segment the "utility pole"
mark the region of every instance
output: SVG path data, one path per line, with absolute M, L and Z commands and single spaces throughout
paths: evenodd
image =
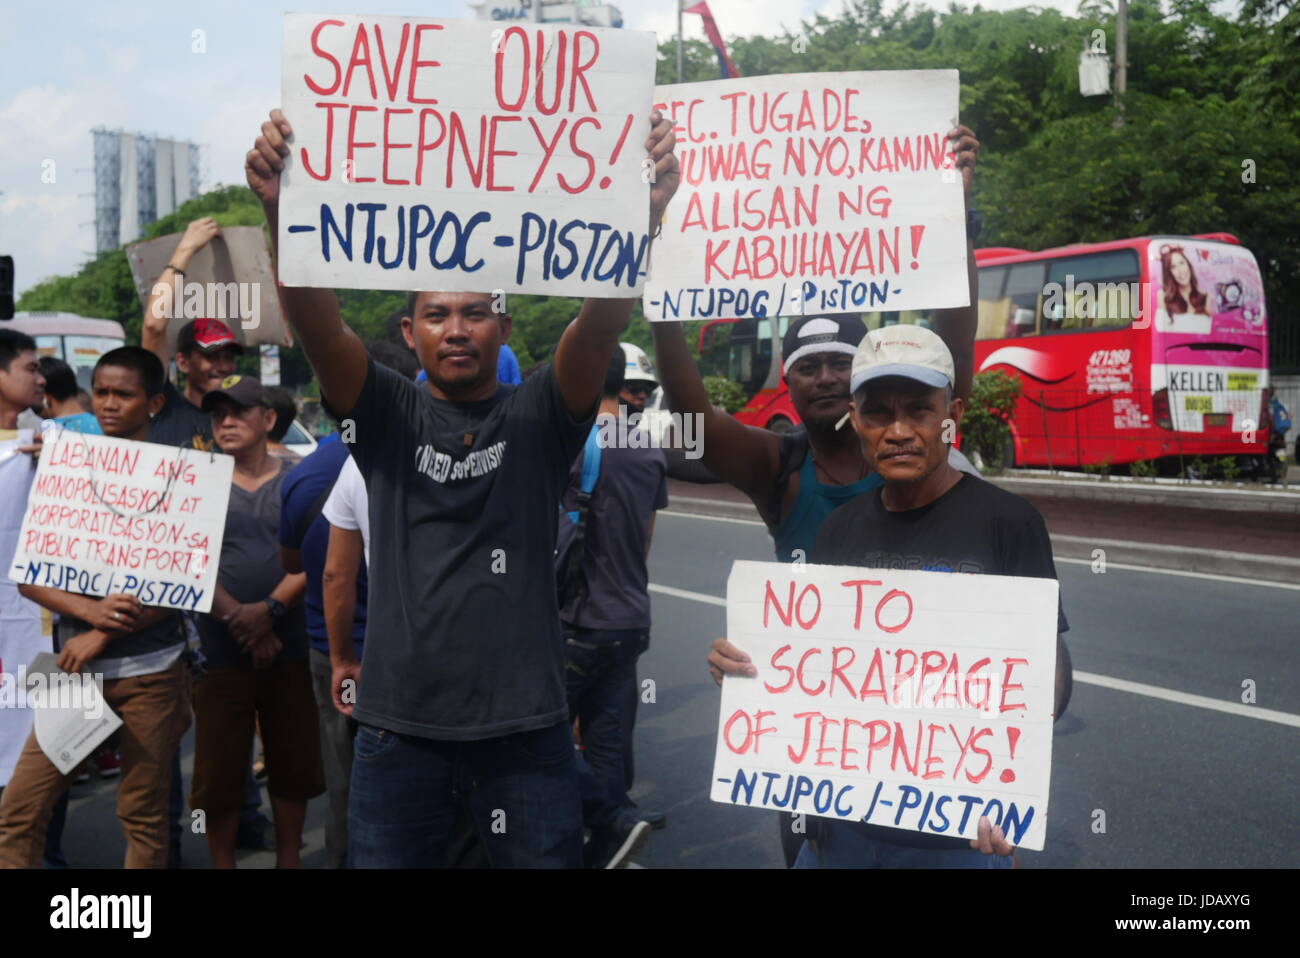
M 1117 0 L 1116 31 L 1115 95 L 1115 118 L 1114 125 L 1117 130 L 1124 125 L 1124 97 L 1126 90 L 1127 49 L 1128 43 L 1127 0 Z
M 677 0 L 677 83 L 682 83 L 684 79 L 683 62 L 683 10 L 685 0 Z

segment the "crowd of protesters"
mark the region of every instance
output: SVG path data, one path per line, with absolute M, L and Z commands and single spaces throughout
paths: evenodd
M 229 455 L 234 465 L 213 603 L 206 614 L 147 607 L 128 595 L 88 596 L 0 580 L 0 615 L 24 620 L 65 670 L 102 676 L 105 700 L 124 722 L 109 750 L 121 767 L 117 803 L 129 867 L 179 866 L 179 827 L 200 810 L 212 866 L 234 868 L 237 848 L 274 848 L 278 867 L 297 867 L 308 802 L 323 796 L 328 867 L 619 867 L 629 863 L 666 816 L 632 802 L 638 659 L 651 643 L 647 564 L 657 510 L 666 507 L 669 464 L 661 448 L 604 447 L 601 420 L 641 410 L 660 383 L 671 411 L 701 417 L 706 467 L 750 496 L 770 530 L 778 560 L 1056 577 L 1043 521 L 1029 504 L 984 482 L 955 449 L 941 424 L 959 419 L 972 384 L 975 307 L 937 312 L 931 326 L 868 329 L 857 315 L 810 316 L 791 323 L 782 346 L 783 373 L 804 426 L 783 436 L 742 425 L 711 405 L 678 323 L 654 325 L 655 358 L 620 340 L 634 300 L 587 299 L 546 362 L 522 375 L 507 345 L 512 320 L 500 294 L 412 292 L 384 338 L 367 346 L 344 324 L 332 289 L 282 287 L 281 300 L 339 428 L 302 461 L 280 443 L 296 412 L 292 396 L 236 371 L 243 348 L 233 330 L 217 318 L 186 322 L 169 348 L 170 306 L 190 261 L 220 230 L 210 217 L 191 223 L 147 302 L 140 347 L 120 347 L 99 358 L 84 396 L 67 364 L 43 357 L 25 334 L 0 330 L 0 465 L 0 550 L 12 554 L 41 443 L 23 422 Z M 1013 848 L 987 819 L 974 842 L 829 821 L 807 830 L 781 815 L 781 839 L 792 867 L 1009 867 Z M 0 743 L 0 867 L 56 865 L 67 793 L 79 772 L 60 773 L 29 732 L 24 743 Z M 264 122 L 246 161 L 247 179 L 277 237 L 279 181 L 293 127 L 278 109 Z M 652 234 L 679 183 L 672 124 L 654 113 L 644 145 L 654 167 L 647 212 Z M 719 637 L 707 659 L 712 676 L 755 674 L 746 653 Z M 949 133 L 968 192 L 979 143 L 961 126 Z M 180 738 L 194 724 L 194 760 L 186 815 L 180 763 Z M 1069 698 L 1069 659 L 1058 639 L 1057 716 Z M 269 794 L 275 837 L 265 835 L 255 763 Z

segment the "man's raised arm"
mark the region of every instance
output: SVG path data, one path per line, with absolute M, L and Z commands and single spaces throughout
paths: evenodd
M 701 377 L 687 346 L 682 324 L 677 322 L 651 323 L 655 349 L 656 369 L 670 408 L 675 413 L 700 416 L 703 427 L 701 431 L 701 451 L 703 464 L 717 476 L 753 497 L 758 493 L 769 496 L 779 468 L 780 438 L 770 431 L 744 425 L 710 403 Z
M 342 322 L 336 295 L 332 289 L 279 286 L 282 307 L 298 337 L 321 387 L 322 395 L 336 414 L 344 415 L 355 407 L 364 385 L 367 372 L 367 355 L 361 340 Z M 281 172 L 291 149 L 287 141 L 293 130 L 280 109 L 274 109 L 247 155 L 245 171 L 248 184 L 262 202 L 271 235 L 273 258 L 278 273 L 278 206 Z
M 577 318 L 568 325 L 556 349 L 555 376 L 568 410 L 574 417 L 587 416 L 598 402 L 611 355 L 630 317 L 635 299 L 587 298 L 584 302 Z M 650 226 L 652 237 L 679 183 L 680 173 L 674 150 L 675 138 L 671 123 L 656 110 L 650 117 L 652 130 L 645 144 L 650 158 L 654 160 L 654 172 L 650 193 Z
M 177 304 L 181 302 L 184 286 L 184 273 L 194 255 L 221 232 L 213 217 L 203 217 L 190 223 L 164 269 L 151 290 L 142 323 L 141 346 L 158 357 L 166 371 L 172 358 L 167 349 L 167 330 L 169 322 L 175 315 Z
M 974 367 L 974 344 L 978 323 L 978 274 L 975 258 L 973 241 L 968 238 L 967 253 L 968 279 L 970 299 L 968 307 L 935 310 L 933 325 L 934 332 L 942 338 L 953 356 L 955 377 L 954 390 L 955 396 L 969 403 L 973 383 Z M 949 132 L 949 138 L 955 142 L 956 167 L 961 172 L 968 209 L 972 179 L 980 144 L 972 131 L 963 125 Z

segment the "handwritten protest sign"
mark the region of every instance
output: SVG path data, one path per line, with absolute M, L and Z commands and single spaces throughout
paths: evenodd
M 969 305 L 963 187 L 946 134 L 957 122 L 959 80 L 957 71 L 887 71 L 766 76 L 656 87 L 655 106 L 674 120 L 683 182 L 667 214 L 644 295 L 644 312 L 651 321 L 955 307 Z
M 127 592 L 146 605 L 209 612 L 215 587 L 234 461 L 227 455 L 53 429 L 47 436 L 22 522 L 17 549 L 8 568 L 9 578 L 20 584 L 44 586 L 95 596 Z
M 175 349 L 179 328 L 196 318 L 214 318 L 226 322 L 244 346 L 264 344 L 292 346 L 292 335 L 280 312 L 279 299 L 269 253 L 261 227 L 226 227 L 192 257 L 174 302 L 167 301 L 171 316 L 167 332 L 169 349 Z M 175 233 L 127 246 L 128 260 L 142 309 L 147 308 L 150 295 L 184 235 Z
M 758 671 L 757 678 L 729 677 L 724 681 L 711 794 L 713 800 L 956 837 L 974 838 L 982 815 L 1004 828 L 1009 840 L 1023 848 L 1042 849 L 1048 806 L 1058 598 L 1056 580 L 1013 577 L 738 561 L 732 566 L 727 593 L 728 638 L 749 654 Z
M 280 185 L 280 275 L 284 284 L 384 289 L 505 291 L 582 296 L 628 296 L 640 294 L 648 244 L 649 171 L 644 164 L 656 53 L 653 33 L 537 24 L 501 26 L 479 21 L 287 14 L 285 18 L 282 105 L 295 133 Z

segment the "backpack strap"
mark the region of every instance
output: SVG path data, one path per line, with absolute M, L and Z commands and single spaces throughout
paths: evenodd
M 599 441 L 599 428 L 593 425 L 584 445 L 583 460 L 579 491 L 577 495 L 578 510 L 568 512 L 569 519 L 576 525 L 584 525 L 587 510 L 590 503 L 591 494 L 599 477 L 602 451 Z
M 784 497 L 786 486 L 790 478 L 802 468 L 809 454 L 810 443 L 806 427 L 800 426 L 780 436 L 780 447 L 777 476 L 773 492 L 767 502 L 763 517 L 766 523 L 768 515 L 776 521 L 768 523 L 769 529 L 774 531 L 779 521 L 781 507 Z
M 299 519 L 295 527 L 296 540 L 301 548 L 307 534 L 315 519 L 321 515 L 323 508 L 337 481 L 337 477 L 320 492 L 309 508 Z

